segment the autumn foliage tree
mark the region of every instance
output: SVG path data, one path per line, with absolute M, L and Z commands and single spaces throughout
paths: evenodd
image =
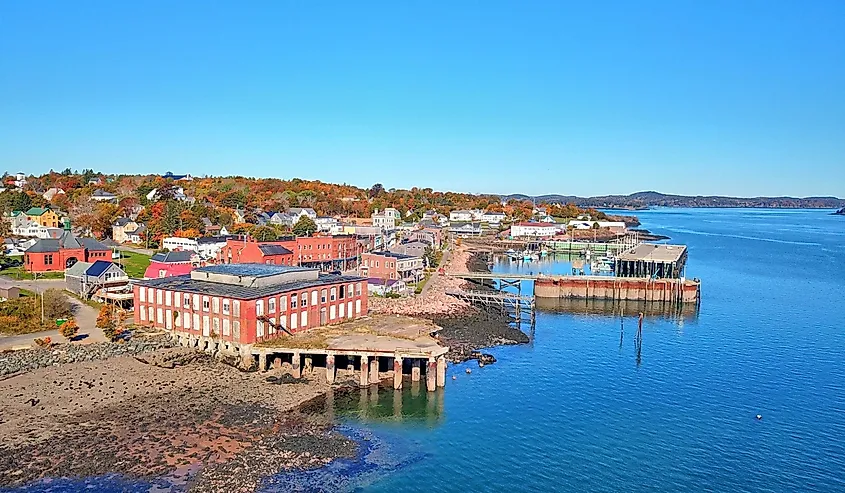
M 78 325 L 73 319 L 69 319 L 62 324 L 58 329 L 60 334 L 66 339 L 70 341 L 77 336 L 79 329 Z

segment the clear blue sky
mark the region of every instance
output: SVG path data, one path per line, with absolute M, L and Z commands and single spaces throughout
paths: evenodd
M 670 193 L 745 195 L 845 195 L 845 0 L 777 1 L 489 1 L 250 1 L 246 2 L 166 1 L 69 1 L 5 0 L 0 1 L 0 170 L 36 172 L 87 167 L 114 173 L 179 172 L 308 178 L 367 186 L 379 181 L 389 188 L 425 187 L 474 192 L 589 195 L 654 190 Z

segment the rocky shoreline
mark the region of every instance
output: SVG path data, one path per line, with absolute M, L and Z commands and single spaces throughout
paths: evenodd
M 321 379 L 269 379 L 266 374 L 243 372 L 203 354 L 186 348 L 158 349 L 100 359 L 108 349 L 85 346 L 89 354 L 70 351 L 78 361 L 42 367 L 0 380 L 0 399 L 5 403 L 0 420 L 0 487 L 16 487 L 46 478 L 64 477 L 85 478 L 115 473 L 129 479 L 154 481 L 176 491 L 254 491 L 265 477 L 287 470 L 320 467 L 339 457 L 354 457 L 357 444 L 333 431 L 329 418 L 300 411 L 297 407 L 330 389 Z M 38 359 L 50 356 L 29 355 Z M 126 348 L 114 348 L 115 354 Z

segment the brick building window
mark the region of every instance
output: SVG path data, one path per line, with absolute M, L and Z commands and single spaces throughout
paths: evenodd
M 269 298 L 268 303 L 268 313 L 275 313 L 276 311 L 276 299 L 274 298 Z

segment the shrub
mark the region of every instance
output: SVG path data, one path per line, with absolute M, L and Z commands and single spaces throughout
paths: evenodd
M 38 338 L 34 339 L 34 341 L 38 347 L 45 348 L 49 348 L 53 345 L 52 341 L 50 337 L 46 337 L 42 339 Z
M 112 308 L 108 305 L 103 305 L 100 311 L 96 320 L 96 327 L 101 329 L 105 329 L 111 326 L 112 327 L 114 326 L 114 322 L 112 316 Z
M 68 340 L 72 340 L 78 334 L 79 328 L 77 323 L 72 319 L 70 319 L 63 323 L 58 329 L 60 334 L 61 335 Z

